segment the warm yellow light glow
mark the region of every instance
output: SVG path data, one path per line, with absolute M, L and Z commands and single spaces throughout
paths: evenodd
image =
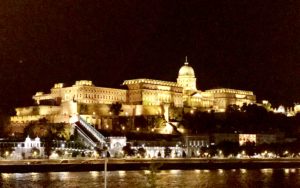
M 256 134 L 239 134 L 239 144 L 242 145 L 246 143 L 247 142 L 252 142 L 256 143 L 257 141 Z
M 294 173 L 296 172 L 296 169 L 290 169 L 291 172 Z
M 236 98 L 245 98 L 246 96 L 242 94 L 236 94 L 236 96 L 235 94 Z
M 91 171 L 89 172 L 93 178 L 95 178 L 99 176 L 100 176 L 100 172 L 98 171 Z
M 126 171 L 118 171 L 120 177 L 124 177 L 126 175 Z
M 170 170 L 170 173 L 175 174 L 177 174 L 181 171 L 179 170 Z
M 173 127 L 168 123 L 167 122 L 164 130 L 164 132 L 167 134 L 171 134 L 173 130 Z
M 8 173 L 1 173 L 1 177 L 5 180 L 10 178 L 12 174 Z
M 288 169 L 284 169 L 284 172 L 287 174 L 289 174 L 290 170 Z

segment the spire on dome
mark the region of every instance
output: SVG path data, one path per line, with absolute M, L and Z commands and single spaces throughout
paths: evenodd
M 188 59 L 186 55 L 185 57 L 185 63 L 183 64 L 188 65 L 189 64 L 188 61 Z
M 189 65 L 187 56 L 186 55 L 184 64 L 179 70 L 179 74 L 177 75 L 181 76 L 185 76 L 184 77 L 188 76 L 195 77 L 195 74 L 193 68 Z

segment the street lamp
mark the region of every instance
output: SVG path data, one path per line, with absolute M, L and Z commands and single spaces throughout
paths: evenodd
M 6 151 L 5 154 L 6 157 L 8 157 L 9 153 L 9 151 Z
M 222 150 L 219 150 L 219 157 L 222 157 L 223 153 Z

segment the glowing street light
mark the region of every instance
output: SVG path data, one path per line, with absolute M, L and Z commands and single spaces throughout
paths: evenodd
M 6 158 L 9 154 L 9 152 L 7 150 L 5 153 Z

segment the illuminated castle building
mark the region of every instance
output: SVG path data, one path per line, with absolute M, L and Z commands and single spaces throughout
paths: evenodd
M 83 80 L 75 82 L 74 86 L 66 86 L 62 83 L 56 83 L 49 93 L 37 92 L 33 97 L 36 104 L 35 106 L 16 108 L 16 116 L 11 116 L 11 124 L 19 125 L 45 118 L 50 122 L 58 123 L 59 122 L 69 122 L 70 115 L 79 114 L 99 129 L 108 128 L 112 128 L 112 114 L 110 110 L 111 105 L 118 102 L 122 104 L 122 110 L 119 115 L 131 117 L 134 116 L 150 116 L 159 115 L 164 116 L 167 121 L 174 116 L 184 112 L 189 113 L 196 109 L 206 111 L 224 112 L 228 105 L 242 105 L 256 102 L 256 98 L 252 91 L 248 91 L 224 88 L 202 91 L 197 89 L 196 78 L 194 71 L 186 59 L 185 63 L 179 70 L 177 82 L 157 80 L 143 78 L 139 79 L 126 80 L 122 83 L 127 89 L 120 89 L 100 87 L 93 85 L 92 81 Z M 173 113 L 169 113 L 171 109 Z

